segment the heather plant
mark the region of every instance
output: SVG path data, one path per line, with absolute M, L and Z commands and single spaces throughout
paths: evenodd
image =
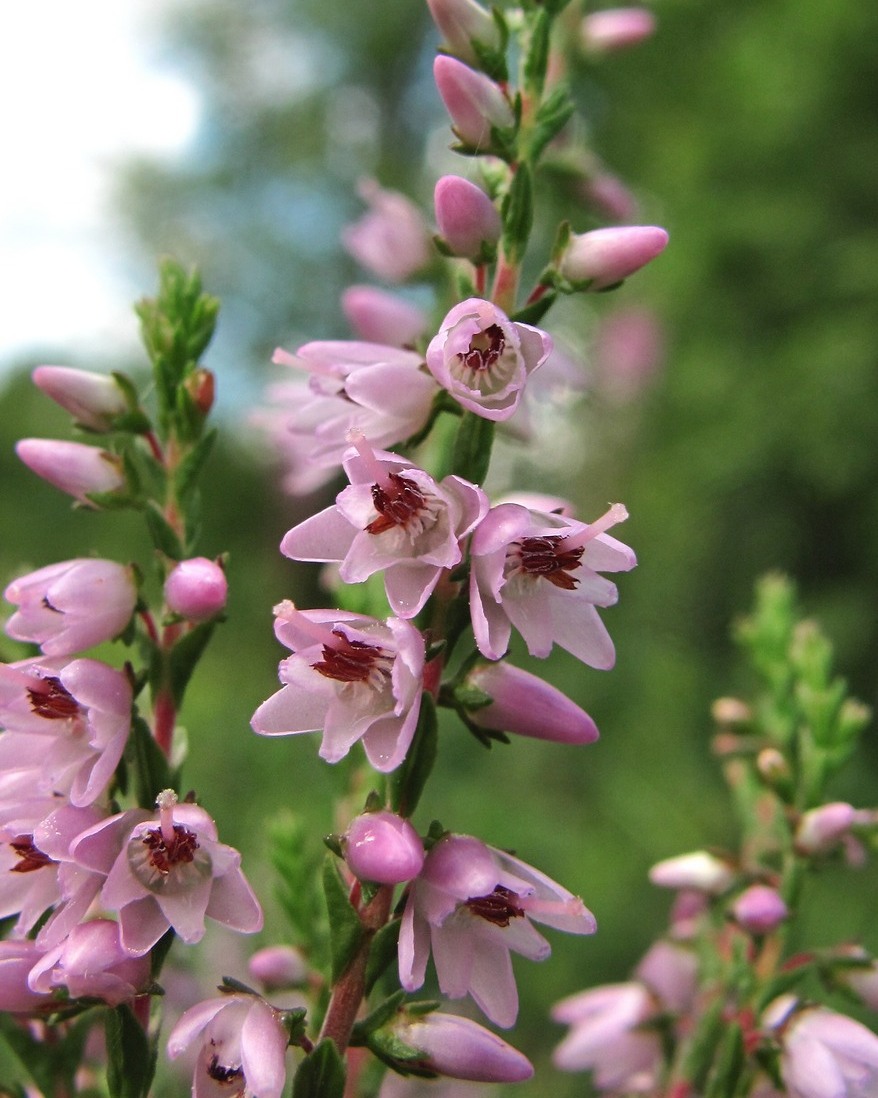
M 151 551 L 151 568 L 88 556 L 46 564 L 8 584 L 8 637 L 33 647 L 0 669 L 0 913 L 9 923 L 0 951 L 1 1034 L 20 1071 L 2 1085 L 15 1095 L 84 1092 L 138 1098 L 151 1092 L 158 1056 L 188 1060 L 193 1094 L 301 1098 L 415 1095 L 427 1079 L 510 1084 L 531 1078 L 531 1061 L 486 1024 L 511 1030 L 520 1010 L 513 955 L 546 961 L 554 932 L 592 936 L 598 923 L 583 900 L 507 847 L 504 834 L 468 835 L 455 827 L 453 802 L 432 823 L 415 823 L 439 750 L 453 752 L 461 736 L 514 752 L 516 736 L 583 748 L 599 737 L 592 717 L 515 655 L 546 659 L 557 645 L 587 667 L 610 672 L 617 656 L 602 614 L 619 598 L 610 574 L 635 568 L 635 552 L 614 535 L 629 515 L 621 502 L 583 521 L 568 500 L 511 479 L 491 460 L 501 439 L 536 457 L 546 442 L 538 412 L 561 390 L 551 312 L 562 298 L 612 290 L 664 250 L 668 235 L 657 226 L 600 225 L 601 215 L 625 194 L 581 141 L 563 71 L 570 50 L 598 57 L 648 37 L 653 19 L 639 8 L 583 15 L 564 0 L 488 10 L 473 0 L 428 0 L 444 44 L 432 70 L 467 174 L 437 180 L 432 220 L 412 201 L 369 180 L 360 190 L 369 210 L 343 234 L 346 248 L 387 287 L 352 286 L 341 303 L 358 339 L 310 342 L 272 356 L 288 373 L 257 417 L 284 454 L 286 489 L 299 497 L 332 483 L 335 501 L 291 526 L 279 547 L 289 560 L 321 564 L 326 606 L 275 605 L 280 688 L 255 709 L 251 728 L 262 737 L 315 735 L 315 753 L 343 775 L 323 863 L 314 861 L 313 826 L 296 814 L 272 822 L 271 862 L 287 940 L 259 943 L 243 980 L 219 970 L 217 994 L 174 990 L 176 956 L 204 938 L 209 920 L 243 936 L 263 930 L 263 909 L 237 854 L 190 788 L 181 713 L 189 684 L 227 606 L 225 558 L 201 555 L 201 487 L 213 442 L 214 375 L 201 364 L 218 315 L 197 274 L 164 261 L 157 295 L 137 306 L 151 381 L 43 366 L 34 383 L 70 414 L 84 441 L 22 440 L 21 461 L 85 509 L 142 515 Z M 555 1021 L 571 1026 L 554 1055 L 560 1070 L 590 1072 L 592 1088 L 609 1096 L 854 1098 L 878 1094 L 878 1037 L 827 997 L 830 990 L 875 1007 L 875 960 L 855 942 L 786 955 L 787 933 L 807 895 L 806 874 L 831 857 L 861 863 L 875 839 L 876 812 L 829 800 L 829 781 L 851 754 L 868 717 L 832 675 L 830 647 L 813 625 L 797 624 L 790 586 L 772 578 L 739 633 L 765 686 L 752 702 L 718 701 L 715 748 L 742 819 L 740 846 L 673 856 L 652 869 L 652 882 L 677 892 L 670 923 L 626 983 L 574 993 L 555 1007 Z M 550 169 L 572 175 L 583 203 L 548 241 L 539 233 L 541 181 Z M 420 280 L 433 307 L 414 303 L 399 287 Z M 492 797 L 492 752 L 482 752 L 485 796 Z M 261 741 L 253 737 L 251 786 L 258 787 Z

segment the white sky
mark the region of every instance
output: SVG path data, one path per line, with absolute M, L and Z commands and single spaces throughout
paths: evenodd
M 144 288 L 125 285 L 117 274 L 128 254 L 107 204 L 113 165 L 120 157 L 133 152 L 169 157 L 183 150 L 197 127 L 199 106 L 196 94 L 174 71 L 159 68 L 154 53 L 159 39 L 154 29 L 163 11 L 177 0 L 0 0 L 0 368 L 27 351 L 53 348 L 55 360 L 94 353 L 103 358 L 136 342 L 136 327 L 130 303 Z

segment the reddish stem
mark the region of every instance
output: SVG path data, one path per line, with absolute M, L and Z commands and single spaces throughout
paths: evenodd
M 176 707 L 169 690 L 164 689 L 155 697 L 154 708 L 154 739 L 167 758 L 170 758 L 173 741 L 173 736 L 176 720 Z

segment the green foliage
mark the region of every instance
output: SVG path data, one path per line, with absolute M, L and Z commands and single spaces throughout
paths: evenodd
M 363 929 L 360 919 L 349 898 L 348 890 L 340 876 L 336 858 L 330 854 L 325 857 L 323 868 L 323 888 L 330 929 L 331 967 L 332 980 L 334 984 L 348 967 L 361 946 L 363 939 Z
M 105 1011 L 105 1019 L 107 1054 L 107 1079 L 110 1098 L 144 1098 L 149 1092 L 155 1068 L 157 1049 L 148 1039 L 142 1027 L 126 1004 Z
M 293 1082 L 292 1098 L 343 1098 L 346 1072 L 344 1062 L 334 1042 L 326 1038 L 300 1063 Z

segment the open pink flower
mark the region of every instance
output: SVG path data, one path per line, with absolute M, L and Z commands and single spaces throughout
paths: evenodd
M 604 532 L 628 515 L 619 503 L 593 524 L 587 524 L 559 514 L 537 511 L 509 502 L 493 508 L 474 533 L 471 545 L 472 565 L 470 595 L 473 627 L 478 648 L 489 659 L 499 659 L 507 650 L 513 625 L 520 632 L 532 656 L 546 657 L 555 642 L 589 665 L 603 670 L 612 667 L 615 657 L 613 644 L 595 608 L 613 605 L 619 596 L 615 585 L 597 573 L 601 571 L 627 571 L 636 565 L 633 550 Z
M 485 418 L 500 421 L 510 418 L 517 409 L 528 375 L 544 363 L 552 349 L 552 338 L 535 327 L 511 321 L 504 312 L 491 302 L 471 297 L 455 306 L 445 317 L 438 333 L 429 344 L 427 351 L 427 366 L 438 382 L 465 408 Z
M 8 730 L 0 739 L 0 772 L 31 771 L 35 788 L 47 794 L 59 792 L 69 795 L 72 804 L 80 807 L 93 803 L 107 787 L 119 763 L 127 741 L 131 720 L 132 688 L 128 676 L 99 661 L 85 658 L 57 667 L 31 660 L 15 665 L 0 665 L 0 723 Z
M 410 992 L 422 986 L 431 949 L 442 993 L 453 999 L 470 994 L 491 1021 L 506 1028 L 514 1024 L 518 1009 L 518 997 L 509 952 L 516 952 L 537 961 L 549 956 L 550 946 L 534 927 L 532 920 L 574 934 L 591 934 L 597 929 L 594 918 L 579 899 L 534 868 L 469 836 L 447 835 L 430 850 L 420 876 L 412 883 L 401 923 L 399 946 L 399 972 L 401 985 Z
M 44 954 L 31 971 L 28 984 L 34 991 L 48 993 L 57 988 L 66 988 L 72 998 L 97 997 L 112 1006 L 128 1002 L 146 990 L 151 980 L 150 961 L 147 956 L 133 957 L 121 945 L 118 923 L 107 919 L 95 919 L 76 926 L 62 943 Z
M 285 1055 L 289 1036 L 279 1013 L 261 998 L 249 995 L 231 995 L 218 999 L 203 1001 L 186 1011 L 171 1032 L 168 1042 L 168 1056 L 176 1060 L 195 1040 L 202 1040 L 193 1081 L 192 1094 L 197 1098 L 219 1098 L 224 1095 L 240 1098 L 280 1098 L 286 1085 Z
M 444 570 L 455 567 L 462 559 L 460 543 L 487 513 L 488 499 L 478 487 L 459 477 L 450 475 L 439 482 L 404 459 L 383 451 L 376 454 L 361 436 L 353 437 L 355 447 L 345 456 L 344 467 L 351 483 L 338 496 L 335 504 L 288 531 L 281 543 L 281 552 L 295 560 L 341 562 L 339 574 L 345 583 L 360 583 L 377 572 L 383 572 L 388 600 L 395 614 L 410 619 L 422 609 Z
M 178 802 L 173 790 L 164 790 L 157 799 L 158 813 L 134 810 L 114 816 L 83 833 L 72 845 L 73 858 L 82 866 L 105 877 L 100 898 L 105 909 L 119 913 L 122 945 L 129 953 L 139 955 L 147 952 L 170 927 L 187 943 L 199 942 L 205 931 L 205 916 L 238 931 L 251 934 L 262 927 L 262 910 L 240 868 L 240 853 L 218 841 L 215 823 L 200 806 Z
M 278 383 L 267 390 L 272 407 L 259 413 L 255 420 L 272 435 L 290 470 L 286 485 L 295 493 L 307 491 L 334 475 L 349 444 L 350 431 L 359 431 L 379 447 L 392 446 L 412 436 L 425 426 L 439 388 L 434 380 L 423 368 L 423 356 L 393 345 L 360 341 L 317 341 L 301 346 L 295 354 L 277 348 L 272 361 L 308 373 L 307 380 Z
M 380 344 L 402 347 L 413 344 L 427 332 L 428 316 L 421 308 L 398 295 L 378 287 L 367 285 L 352 285 L 342 293 L 341 302 L 343 312 L 352 329 L 360 339 Z
M 38 644 L 47 656 L 70 655 L 117 636 L 129 622 L 137 600 L 137 592 L 131 568 L 107 560 L 79 558 L 50 565 L 15 580 L 5 590 L 4 597 L 19 608 L 7 622 L 6 631 L 13 638 Z
M 382 772 L 392 771 L 403 761 L 417 725 L 420 706 L 425 648 L 423 637 L 408 621 L 390 617 L 386 622 L 337 610 L 298 611 L 289 601 L 276 606 L 275 635 L 294 654 L 280 663 L 279 674 L 284 686 L 256 710 L 251 723 L 255 731 L 269 736 L 324 730 L 320 756 L 333 764 L 346 756 L 354 743 L 361 739 L 371 766 Z

